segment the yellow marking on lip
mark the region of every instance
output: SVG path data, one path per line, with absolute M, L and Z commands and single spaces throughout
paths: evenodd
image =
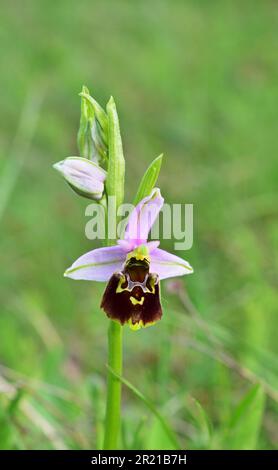
M 123 283 L 126 282 L 126 279 L 124 275 L 120 278 L 118 285 L 116 289 L 116 293 L 120 293 L 128 289 L 125 288 L 122 288 Z
M 148 327 L 154 325 L 156 322 L 157 321 L 151 322 L 144 324 L 141 319 L 139 322 L 138 322 L 134 324 L 132 322 L 130 318 L 127 322 L 131 330 L 136 331 L 140 330 L 139 329 Z
M 130 300 L 133 305 L 143 305 L 144 299 L 143 295 L 140 300 L 140 301 L 134 297 L 132 296 L 131 295 Z

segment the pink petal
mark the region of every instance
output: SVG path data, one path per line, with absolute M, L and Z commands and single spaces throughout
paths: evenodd
M 159 246 L 160 242 L 161 241 L 151 241 L 144 244 L 147 246 L 149 254 L 150 254 Z
M 119 245 L 115 245 L 115 246 L 99 248 L 91 251 L 83 255 L 75 261 L 71 267 L 67 269 L 64 275 L 65 277 L 69 277 L 73 279 L 84 280 L 104 281 L 108 281 L 114 272 L 121 270 L 126 257 L 126 254 Z
M 133 250 L 134 246 L 134 245 L 131 241 L 125 240 L 117 240 L 117 244 L 122 248 L 125 253 L 127 253 Z
M 151 195 L 141 200 L 140 202 L 134 209 L 130 215 L 126 229 L 125 234 L 125 240 L 130 241 L 136 246 L 145 243 L 148 237 L 148 234 L 158 215 L 163 205 L 164 201 L 163 197 L 162 197 L 158 188 L 154 188 Z
M 189 264 L 189 263 L 181 258 L 166 251 L 157 248 L 152 251 L 151 256 L 150 272 L 158 274 L 160 279 L 164 279 L 177 276 L 180 276 L 193 273 L 193 268 Z

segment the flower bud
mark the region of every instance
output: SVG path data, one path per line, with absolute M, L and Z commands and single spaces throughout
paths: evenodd
M 106 171 L 93 162 L 84 158 L 78 157 L 69 157 L 53 165 L 54 168 L 60 173 L 75 192 L 84 197 L 97 200 L 101 199 L 104 191 L 104 182 L 106 178 Z
M 107 141 L 107 115 L 103 109 L 94 98 L 90 96 L 88 88 L 83 86 L 81 94 L 80 92 L 81 100 L 81 109 L 80 124 L 77 141 L 80 154 L 82 157 L 87 158 L 98 164 L 106 164 L 108 150 Z

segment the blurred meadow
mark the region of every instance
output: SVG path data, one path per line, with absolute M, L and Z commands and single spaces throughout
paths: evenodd
M 83 1 L 14 0 L 1 2 L 0 55 L 1 72 L 0 181 L 1 257 L 0 290 L 0 449 L 95 449 L 101 447 L 106 383 L 107 319 L 98 307 L 105 284 L 73 281 L 63 278 L 63 272 L 78 256 L 99 245 L 84 237 L 86 200 L 77 197 L 52 169 L 52 164 L 68 156 L 77 154 L 76 137 L 79 124 L 80 100 L 78 95 L 84 83 L 103 107 L 113 93 L 119 113 L 127 167 L 126 200 L 130 201 L 147 166 L 161 151 L 165 155 L 158 184 L 167 202 L 194 203 L 194 245 L 190 251 L 176 253 L 189 261 L 195 271 L 193 275 L 163 284 L 164 318 L 156 326 L 135 332 L 124 328 L 124 377 L 145 396 L 143 401 L 130 387 L 123 385 L 123 423 L 121 448 L 136 449 L 174 448 L 173 433 L 181 448 L 199 449 L 276 448 L 278 439 L 277 418 L 277 304 L 278 236 L 277 203 L 278 5 L 274 0 L 223 1 L 219 0 Z M 173 241 L 162 241 L 162 248 L 173 250 Z

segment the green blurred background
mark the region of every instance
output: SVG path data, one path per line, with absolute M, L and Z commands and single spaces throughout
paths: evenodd
M 100 445 L 104 410 L 107 319 L 98 307 L 104 284 L 64 280 L 62 273 L 77 257 L 98 244 L 86 239 L 84 233 L 86 200 L 77 197 L 53 171 L 51 164 L 77 152 L 76 143 L 80 104 L 78 95 L 84 83 L 103 107 L 112 93 L 118 106 L 127 165 L 126 198 L 130 200 L 147 165 L 162 151 L 165 156 L 158 185 L 167 201 L 194 203 L 194 246 L 190 251 L 179 253 L 193 265 L 195 273 L 176 284 L 163 284 L 164 319 L 157 326 L 135 333 L 125 328 L 124 376 L 150 399 L 176 434 L 183 448 L 274 448 L 277 443 L 277 295 L 278 241 L 277 203 L 277 88 L 278 10 L 276 1 L 249 0 L 232 2 L 199 0 L 85 1 L 14 0 L 1 3 L 0 54 L 1 111 L 0 212 L 1 226 L 0 323 L 0 448 L 95 448 Z M 160 423 L 146 406 L 128 388 L 124 388 L 122 448 L 169 448 L 171 444 Z M 173 242 L 162 242 L 162 247 L 173 251 Z

